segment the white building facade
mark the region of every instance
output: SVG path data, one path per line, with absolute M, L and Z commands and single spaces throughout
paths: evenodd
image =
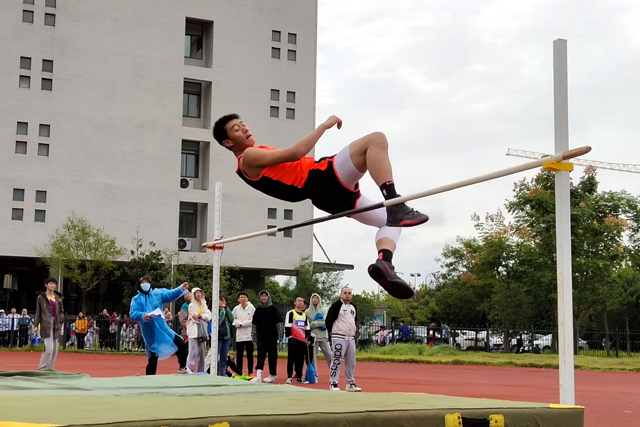
M 6 0 L 0 18 L 0 140 L 0 274 L 12 282 L 12 294 L 30 294 L 34 286 L 42 290 L 41 274 L 31 272 L 40 265 L 35 253 L 46 244 L 51 234 L 73 214 L 86 218 L 93 226 L 104 228 L 125 249 L 132 248 L 131 240 L 136 234 L 160 248 L 177 248 L 180 241 L 181 261 L 209 262 L 212 254 L 201 251 L 201 242 L 212 240 L 214 182 L 222 182 L 222 235 L 231 236 L 310 219 L 314 210 L 309 202 L 293 204 L 276 200 L 250 189 L 235 173 L 237 159 L 212 138 L 212 125 L 218 117 L 231 112 L 240 114 L 261 145 L 284 147 L 292 145 L 315 128 L 317 0 L 176 0 L 141 1 L 119 0 Z M 254 282 L 267 275 L 291 271 L 301 257 L 312 253 L 312 229 L 308 227 L 272 237 L 266 236 L 225 246 L 222 265 L 238 266 Z

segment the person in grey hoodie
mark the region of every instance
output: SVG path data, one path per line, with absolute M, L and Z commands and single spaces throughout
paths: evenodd
M 354 374 L 356 362 L 356 349 L 355 340 L 357 332 L 357 309 L 355 305 L 351 303 L 352 297 L 352 290 L 348 287 L 342 287 L 340 295 L 340 299 L 331 305 L 327 313 L 326 324 L 328 330 L 331 338 L 333 353 L 333 358 L 330 369 L 331 391 L 340 391 L 338 383 L 342 362 L 344 361 L 347 384 L 345 391 L 352 392 L 360 392 L 361 388 L 357 387 L 355 383 Z
M 318 350 L 322 351 L 328 366 L 331 370 L 332 351 L 328 339 L 328 332 L 325 323 L 327 312 L 327 308 L 323 306 L 320 295 L 314 292 L 311 297 L 311 303 L 305 313 L 310 322 L 311 334 L 315 336 L 315 344 L 313 347 L 312 364 L 316 371 L 316 377 L 318 372 L 317 361 Z

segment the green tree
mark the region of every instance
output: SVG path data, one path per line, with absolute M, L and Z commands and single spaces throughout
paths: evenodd
M 130 250 L 128 263 L 124 268 L 125 273 L 132 279 L 131 286 L 127 286 L 123 291 L 123 301 L 125 305 L 129 305 L 131 299 L 137 292 L 137 285 L 141 277 L 145 275 L 150 275 L 154 287 L 173 287 L 175 283 L 170 283 L 172 274 L 172 261 L 177 255 L 177 251 L 169 251 L 157 249 L 155 243 L 151 241 L 146 246 L 143 240 L 139 238 L 138 232 L 132 239 L 132 243 L 134 248 Z
M 296 296 L 301 296 L 308 300 L 313 293 L 318 293 L 324 301 L 328 301 L 336 298 L 340 288 L 341 288 L 343 275 L 342 271 L 330 268 L 323 268 L 314 264 L 310 256 L 303 256 L 295 269 L 297 273 L 295 277 L 287 278 L 283 285 L 283 290 L 288 298 L 287 304 L 292 304 Z
M 124 255 L 124 250 L 118 246 L 116 239 L 106 233 L 104 229 L 95 228 L 84 218 L 73 215 L 50 236 L 48 244 L 42 249 L 37 251 L 38 256 L 42 258 L 52 271 L 63 276 L 71 281 L 80 289 L 82 297 L 82 308 L 86 313 L 86 294 L 106 278 L 118 274 L 116 260 Z

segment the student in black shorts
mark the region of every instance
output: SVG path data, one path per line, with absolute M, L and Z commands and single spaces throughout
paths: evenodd
M 340 129 L 343 121 L 335 116 L 331 116 L 311 133 L 290 148 L 280 149 L 264 146 L 258 146 L 251 132 L 237 114 L 229 114 L 220 118 L 214 125 L 213 134 L 218 143 L 233 152 L 237 159 L 236 173 L 250 186 L 270 196 L 284 201 L 295 202 L 310 199 L 317 208 L 332 214 L 370 205 L 376 203 L 360 193 L 358 182 L 367 171 L 379 187 L 385 200 L 398 197 L 394 186 L 386 136 L 379 132 L 369 134 L 351 143 L 336 155 L 316 160 L 305 155 L 311 151 L 325 131 L 335 126 Z M 357 221 L 379 228 L 375 238 L 379 258 L 368 267 L 369 275 L 393 297 L 404 299 L 413 297 L 413 289 L 395 273 L 392 259 L 400 233 L 400 228 L 419 225 L 428 221 L 428 217 L 403 203 L 353 215 Z

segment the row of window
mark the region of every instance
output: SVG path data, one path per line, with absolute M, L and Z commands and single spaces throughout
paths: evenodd
M 23 221 L 24 217 L 24 208 L 12 208 L 12 220 L 17 221 Z M 34 215 L 34 222 L 46 222 L 46 210 L 40 210 L 36 209 Z
M 281 59 L 281 49 L 277 47 L 272 47 L 271 50 L 271 58 L 274 59 Z M 297 51 L 295 50 L 288 49 L 287 52 L 287 60 L 295 62 L 297 59 Z
M 27 141 L 16 141 L 15 148 L 15 153 L 20 154 L 27 155 Z M 38 156 L 42 156 L 47 157 L 49 156 L 49 148 L 50 148 L 49 144 L 43 143 L 38 143 Z
M 32 58 L 28 57 L 20 56 L 20 69 L 27 70 L 31 70 L 32 62 Z M 53 60 L 43 59 L 42 62 L 42 72 L 53 73 Z
M 28 123 L 26 122 L 17 122 L 17 127 L 16 134 L 21 135 L 28 135 Z M 50 137 L 50 125 L 48 124 L 39 124 L 39 136 L 42 137 Z
M 277 30 L 272 30 L 272 42 L 281 42 L 281 31 Z M 296 45 L 297 43 L 297 34 L 293 33 L 288 33 L 288 43 L 291 44 Z
M 270 117 L 273 118 L 279 118 L 280 116 L 280 107 L 276 106 L 270 106 Z M 286 119 L 293 120 L 295 120 L 295 109 L 291 108 L 286 108 L 285 110 L 286 116 L 285 114 Z
M 30 88 L 31 82 L 31 78 L 30 76 L 20 75 L 19 78 L 19 87 L 22 88 Z M 52 91 L 52 79 L 46 78 L 42 78 L 41 81 L 41 90 Z
M 277 209 L 275 208 L 268 208 L 267 211 L 267 219 L 270 219 L 277 220 Z M 291 209 L 284 209 L 284 213 L 283 216 L 284 220 L 293 220 L 293 210 Z
M 296 101 L 296 92 L 292 91 L 286 91 L 286 102 L 289 103 L 295 103 Z M 270 100 L 273 101 L 280 101 L 280 90 L 276 89 L 271 89 L 270 92 Z
M 56 0 L 45 0 L 45 7 L 57 8 L 56 7 Z M 26 4 L 34 5 L 34 0 L 23 0 L 23 3 Z
M 13 190 L 13 201 L 18 202 L 23 202 L 25 198 L 25 189 L 15 188 Z M 35 203 L 46 203 L 47 199 L 47 191 L 41 190 L 36 190 L 35 197 Z
M 29 10 L 23 10 L 22 18 L 22 22 L 29 23 L 34 23 L 34 12 Z M 55 26 L 55 22 L 56 14 L 46 13 L 44 15 L 44 25 L 49 26 Z

